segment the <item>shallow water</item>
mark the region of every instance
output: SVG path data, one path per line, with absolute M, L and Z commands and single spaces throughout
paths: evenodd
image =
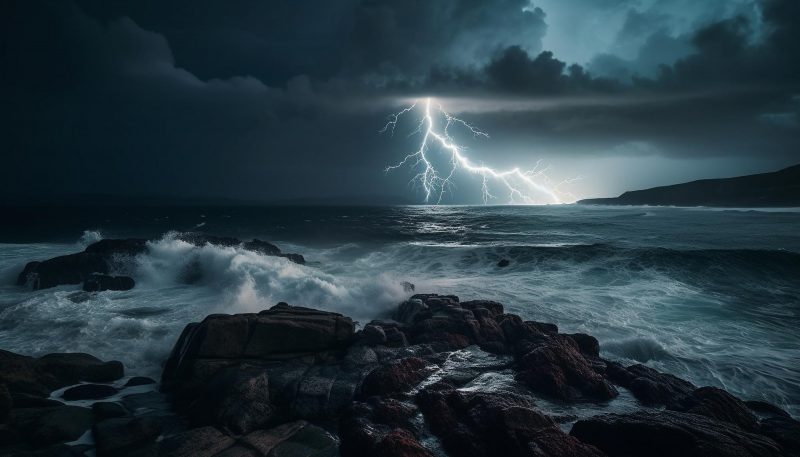
M 603 356 L 631 363 L 637 361 L 678 375 L 701 385 L 717 385 L 747 399 L 763 399 L 783 405 L 797 416 L 800 409 L 800 212 L 788 210 L 759 211 L 633 207 L 629 209 L 573 206 L 552 207 L 222 208 L 147 208 L 14 210 L 0 235 L 0 321 L 0 348 L 31 354 L 61 351 L 82 351 L 125 362 L 130 373 L 158 376 L 161 364 L 184 325 L 211 313 L 257 311 L 280 301 L 341 311 L 363 322 L 386 313 L 408 295 L 399 282 L 411 281 L 419 292 L 455 293 L 464 299 L 495 298 L 526 318 L 557 323 L 562 331 L 591 333 L 600 339 Z M 73 252 L 97 239 L 131 236 L 154 238 L 148 254 L 120 263 L 118 272 L 133 275 L 138 285 L 131 291 L 84 294 L 74 285 L 34 292 L 12 285 L 25 262 Z M 194 247 L 165 234 L 169 230 L 201 230 L 207 233 L 272 240 L 286 252 L 301 252 L 309 262 L 304 266 L 234 248 Z M 497 267 L 499 259 L 509 259 L 509 267 Z M 200 279 L 187 285 L 188 277 Z

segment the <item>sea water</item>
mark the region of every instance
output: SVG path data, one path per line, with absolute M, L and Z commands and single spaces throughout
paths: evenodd
M 401 282 L 414 283 L 417 293 L 448 293 L 467 299 L 493 299 L 527 319 L 556 323 L 563 332 L 586 332 L 600 339 L 602 356 L 627 363 L 643 363 L 702 385 L 720 386 L 743 398 L 768 400 L 800 415 L 800 213 L 796 210 L 725 210 L 696 208 L 596 207 L 571 205 L 539 207 L 504 206 L 486 207 L 240 207 L 11 209 L 0 233 L 0 349 L 33 355 L 74 350 L 124 362 L 129 373 L 159 377 L 161 366 L 183 327 L 212 313 L 256 312 L 281 301 L 346 313 L 362 323 L 386 315 L 409 294 Z M 117 273 L 131 275 L 137 284 L 131 291 L 86 294 L 77 285 L 34 291 L 13 284 L 26 262 L 74 252 L 101 238 L 150 237 L 149 252 L 119 264 Z M 284 251 L 304 254 L 306 266 L 232 247 L 194 246 L 176 239 L 174 231 L 192 231 L 273 241 Z M 497 265 L 503 258 L 510 262 L 505 268 Z

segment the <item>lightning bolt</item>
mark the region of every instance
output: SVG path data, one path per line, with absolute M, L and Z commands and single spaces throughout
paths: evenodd
M 500 171 L 482 164 L 478 165 L 468 158 L 464 153 L 465 148 L 457 144 L 450 133 L 450 129 L 455 126 L 463 128 L 475 138 L 489 138 L 488 134 L 447 112 L 438 103 L 436 109 L 432 111 L 432 100 L 428 97 L 423 103 L 417 102 L 389 116 L 389 120 L 379 132 L 393 135 L 398 124 L 403 116 L 416 110 L 421 103 L 422 115 L 416 128 L 409 136 L 422 135 L 421 143 L 417 150 L 408 154 L 399 162 L 385 168 L 386 173 L 407 166 L 418 172 L 411 180 L 412 184 L 418 183 L 425 194 L 425 203 L 434 199 L 438 205 L 446 193 L 455 187 L 454 178 L 457 170 L 462 169 L 472 174 L 480 176 L 482 180 L 482 195 L 484 205 L 497 198 L 489 189 L 493 185 L 507 192 L 509 204 L 525 204 L 562 203 L 566 200 L 575 200 L 574 196 L 560 189 L 562 185 L 568 184 L 580 178 L 574 178 L 555 184 L 546 176 L 547 167 L 542 167 L 539 160 L 531 170 L 523 170 L 517 167 L 509 170 Z M 429 157 L 434 149 L 446 155 L 450 167 L 446 172 L 440 172 Z

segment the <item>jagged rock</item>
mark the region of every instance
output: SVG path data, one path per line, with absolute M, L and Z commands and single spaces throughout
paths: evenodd
M 62 396 L 66 401 L 85 400 L 92 400 L 106 398 L 119 392 L 114 386 L 99 384 L 83 384 L 68 389 L 63 392 Z
M 128 239 L 104 239 L 96 242 L 86 247 L 84 252 L 91 253 L 100 254 L 104 256 L 123 255 L 133 256 L 147 252 L 147 240 L 143 239 L 130 238 Z
M 445 384 L 436 384 L 418 393 L 417 402 L 432 430 L 441 440 L 446 451 L 453 456 L 479 456 L 496 454 L 514 456 L 593 456 L 600 457 L 603 453 L 562 432 L 551 420 L 534 409 L 533 401 L 529 398 L 506 393 L 476 392 L 460 392 Z
M 627 414 L 606 414 L 579 421 L 572 428 L 571 435 L 602 450 L 611 457 L 644 455 L 664 457 L 718 457 L 777 456 L 784 455 L 781 447 L 773 440 L 764 436 L 746 432 L 733 424 L 694 414 L 676 412 L 672 411 L 642 410 Z
M 128 388 L 129 387 L 133 387 L 145 385 L 155 384 L 156 381 L 148 377 L 136 376 L 131 378 L 125 383 L 124 387 Z
M 265 255 L 274 256 L 281 254 L 281 251 L 278 247 L 271 243 L 257 239 L 252 239 L 254 240 L 242 243 L 244 249 L 260 253 Z
M 126 276 L 114 276 L 99 274 L 93 274 L 83 281 L 82 290 L 88 292 L 94 292 L 111 290 L 114 291 L 124 291 L 132 289 L 135 285 L 135 281 L 131 278 Z
M 574 400 L 582 398 L 596 400 L 608 400 L 618 395 L 617 390 L 599 374 L 595 371 L 583 355 L 574 340 L 564 335 L 551 335 L 541 343 L 532 346 L 529 351 L 523 351 L 523 355 L 519 357 L 520 369 L 517 377 L 536 391 L 565 400 Z
M 633 365 L 625 368 L 615 362 L 608 362 L 606 372 L 610 380 L 621 386 L 629 389 L 638 400 L 647 405 L 656 405 L 660 404 L 673 405 L 690 395 L 697 388 L 693 384 L 672 375 L 666 374 L 640 364 Z
M 0 350 L 0 383 L 5 384 L 9 390 L 15 393 L 23 393 L 46 397 L 53 390 L 84 381 L 89 382 L 110 382 L 120 378 L 125 374 L 122 364 L 116 361 L 104 362 L 88 354 L 77 353 L 49 354 L 39 358 L 28 357 Z
M 156 439 L 161 434 L 161 425 L 157 420 L 151 417 L 126 418 L 125 417 L 107 419 L 95 424 L 93 428 L 93 434 L 98 457 L 127 455 L 133 451 L 141 449 L 154 444 Z
M 410 430 L 414 428 L 412 419 L 418 411 L 414 405 L 391 399 L 372 397 L 365 402 L 356 402 L 348 412 L 343 416 L 339 426 L 341 441 L 341 452 L 344 457 L 353 456 L 383 457 L 394 456 L 427 456 L 431 455 L 418 441 L 418 437 Z
M 370 372 L 364 380 L 361 387 L 361 393 L 363 397 L 391 395 L 406 392 L 432 374 L 431 364 L 419 358 L 411 357 L 402 359 L 393 361 L 381 366 Z
M 600 349 L 599 343 L 597 339 L 593 336 L 581 333 L 577 333 L 573 334 L 567 334 L 566 336 L 570 337 L 578 346 L 581 352 L 585 355 L 592 357 L 599 357 Z

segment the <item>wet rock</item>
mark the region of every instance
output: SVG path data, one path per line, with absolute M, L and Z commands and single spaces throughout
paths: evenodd
M 243 437 L 241 441 L 249 447 L 255 449 L 259 455 L 265 456 L 270 454 L 276 446 L 289 439 L 295 434 L 309 424 L 304 421 L 293 421 L 295 422 L 286 423 L 270 429 L 264 430 L 257 430 Z
M 28 408 L 12 410 L 9 423 L 22 432 L 27 441 L 33 445 L 39 447 L 76 440 L 92 427 L 93 415 L 90 409 L 73 406 L 62 406 L 49 408 Z
M 275 245 L 271 243 L 257 239 L 252 239 L 254 240 L 241 243 L 244 249 L 259 253 L 265 255 L 271 256 L 275 256 L 281 254 L 281 250 Z
M 27 286 L 34 290 L 44 289 L 67 284 L 79 284 L 95 273 L 105 274 L 109 272 L 109 263 L 99 254 L 82 252 L 74 254 L 62 256 L 43 261 L 29 262 L 18 276 L 17 285 L 22 286 Z
M 574 334 L 568 334 L 566 335 L 576 342 L 581 352 L 586 356 L 595 357 L 599 357 L 600 349 L 599 343 L 597 339 L 593 336 L 581 333 L 576 333 Z
M 608 362 L 606 372 L 608 377 L 614 382 L 630 390 L 637 399 L 647 405 L 674 405 L 690 395 L 697 388 L 693 384 L 669 374 L 663 373 L 643 365 L 637 364 L 625 368 L 616 363 Z
M 424 304 L 422 300 L 412 298 L 400 304 L 400 305 L 395 313 L 394 318 L 399 322 L 406 324 L 410 324 L 414 322 L 416 316 L 428 310 L 428 306 Z
M 129 412 L 122 404 L 114 402 L 96 402 L 92 404 L 92 410 L 97 421 L 100 420 L 123 417 L 129 415 Z
M 773 440 L 764 436 L 746 432 L 735 425 L 695 414 L 682 413 L 670 411 L 642 410 L 629 414 L 606 414 L 579 421 L 574 425 L 570 433 L 582 441 L 596 446 L 611 457 L 623 456 L 646 455 L 668 457 L 713 457 L 776 456 L 783 455 L 781 447 Z
M 564 400 L 588 399 L 595 400 L 607 400 L 615 397 L 619 394 L 614 387 L 592 368 L 581 352 L 577 344 L 570 338 L 564 335 L 552 335 L 540 344 L 534 345 L 519 358 L 520 370 L 517 377 L 534 390 Z
M 499 452 L 511 456 L 602 456 L 601 452 L 564 433 L 548 418 L 534 409 L 533 401 L 529 398 L 506 393 L 474 392 L 460 392 L 445 384 L 438 384 L 422 391 L 417 396 L 417 402 L 432 430 L 441 440 L 445 450 L 452 456 L 484 456 Z
M 301 457 L 335 457 L 339 455 L 338 448 L 338 439 L 323 429 L 311 424 L 307 424 L 288 438 L 275 446 L 270 455 L 274 456 Z
M 133 387 L 145 385 L 155 384 L 156 381 L 148 377 L 136 376 L 131 378 L 125 383 L 124 387 L 128 388 L 129 387 Z
M 204 427 L 192 429 L 182 433 L 168 437 L 159 443 L 158 455 L 161 457 L 211 457 L 234 445 L 234 439 L 224 434 L 214 427 L 207 426 Z
M 758 420 L 742 401 L 723 390 L 715 387 L 702 387 L 695 390 L 689 395 L 683 398 L 678 405 L 672 405 L 674 409 L 681 411 L 705 416 L 734 424 L 745 430 L 755 432 L 758 428 Z
M 126 276 L 114 276 L 99 274 L 93 274 L 83 281 L 82 290 L 88 292 L 94 292 L 111 290 L 114 291 L 124 291 L 132 289 L 135 285 L 135 281 L 131 278 Z
M 0 350 L 0 384 L 5 384 L 12 393 L 22 393 L 45 397 L 52 391 L 63 387 L 81 382 L 110 382 L 120 378 L 125 374 L 121 362 L 104 362 L 90 355 L 78 353 L 58 354 L 49 354 L 39 358 L 28 357 Z
M 282 253 L 277 256 L 285 258 L 297 264 L 304 265 L 306 262 L 304 256 L 300 254 L 294 253 Z
M 186 381 L 196 378 L 197 370 L 203 366 L 210 367 L 209 377 L 215 371 L 242 359 L 281 360 L 296 358 L 325 351 L 341 350 L 352 340 L 355 330 L 353 320 L 340 314 L 280 304 L 258 314 L 224 315 L 210 315 L 202 323 L 188 325 L 177 342 L 166 364 L 162 379 L 162 389 L 169 391 Z
M 510 261 L 509 260 L 504 258 L 497 262 L 497 267 L 503 268 L 508 266 L 510 265 Z
M 382 396 L 391 395 L 406 392 L 418 384 L 432 373 L 431 365 L 427 362 L 417 357 L 410 357 L 393 361 L 385 365 L 381 366 L 370 372 L 364 380 L 361 387 L 361 395 L 365 398 L 375 395 Z
M 156 419 L 149 417 L 141 417 L 139 418 L 112 418 L 104 420 L 94 425 L 93 434 L 98 457 L 128 455 L 136 451 L 154 444 L 161 431 L 160 423 Z
M 62 395 L 63 398 L 68 401 L 83 400 L 93 400 L 105 398 L 117 394 L 118 390 L 112 386 L 100 384 L 84 384 L 67 389 Z

